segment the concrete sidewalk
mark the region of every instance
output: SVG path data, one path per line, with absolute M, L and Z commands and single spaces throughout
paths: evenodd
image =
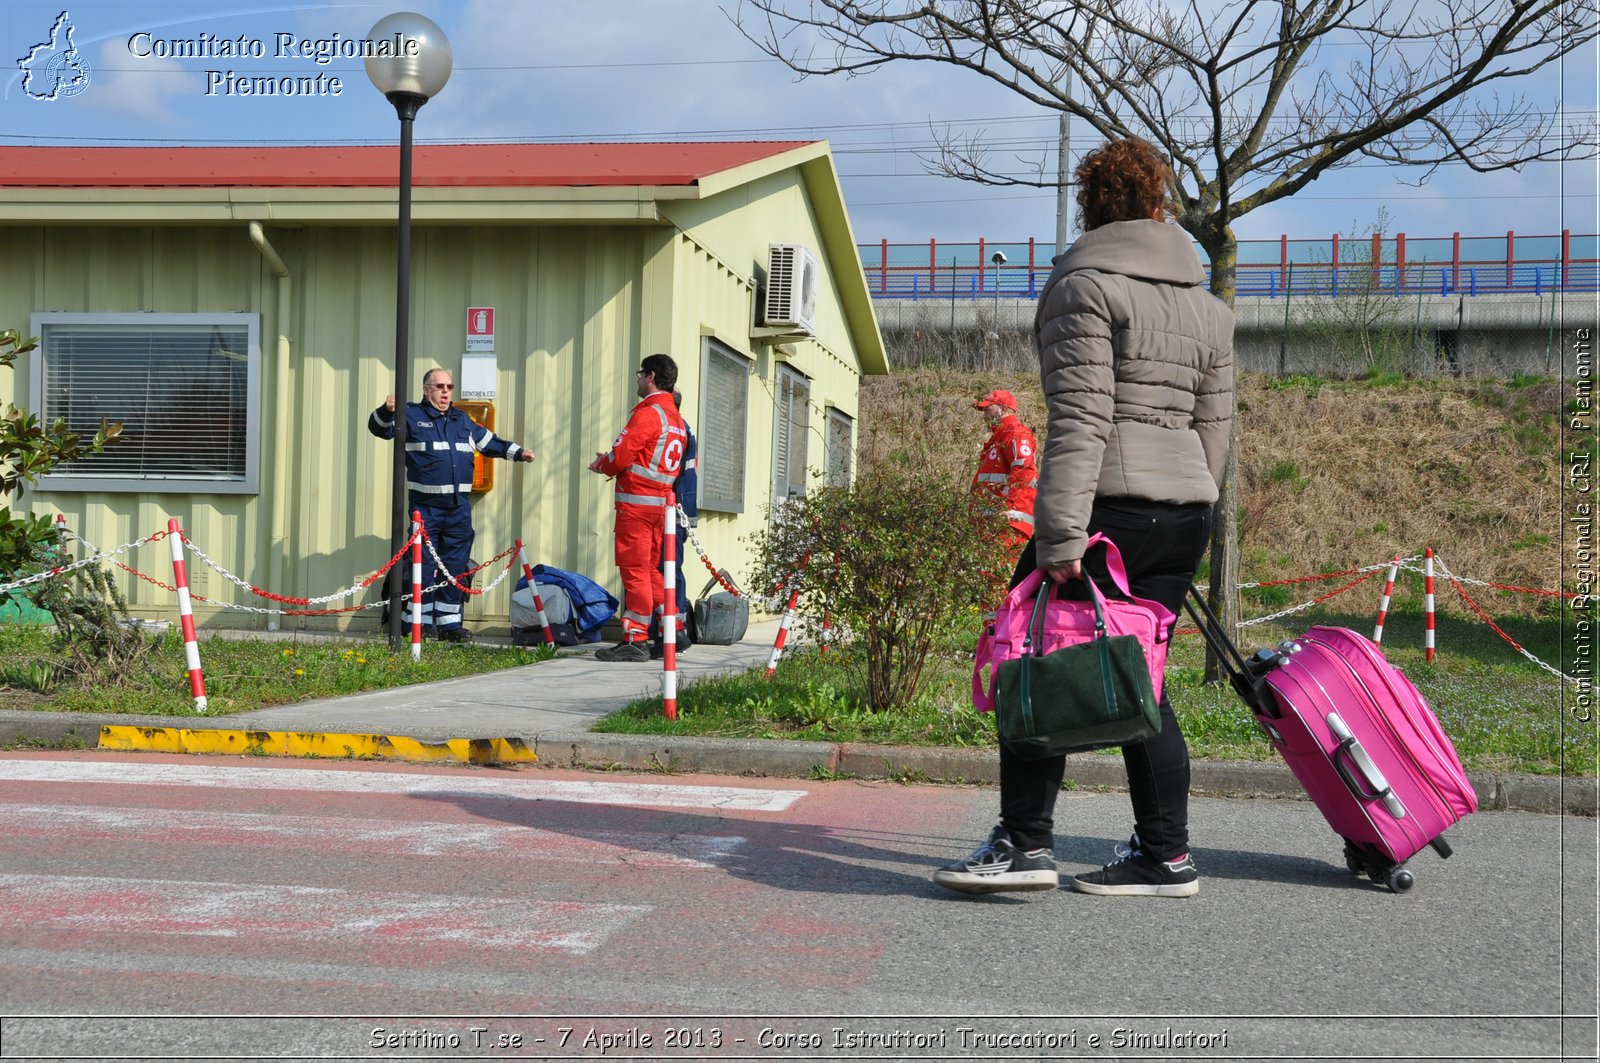
M 592 657 L 598 645 L 564 650 L 556 660 L 462 678 L 273 707 L 229 716 L 153 717 L 0 710 L 0 746 L 81 742 L 90 747 L 146 751 L 339 757 L 378 757 L 437 762 L 495 763 L 516 762 L 568 767 L 787 777 L 823 774 L 922 781 L 998 784 L 998 764 L 991 750 L 643 735 L 595 734 L 589 730 L 596 720 L 638 698 L 660 694 L 660 664 L 603 664 Z M 1596 781 L 1475 772 L 1471 777 L 1483 808 L 1595 815 L 1598 795 Z M 1303 798 L 1303 790 L 1281 762 L 1194 761 L 1193 789 L 1198 794 Z M 753 622 L 743 642 L 730 646 L 697 645 L 679 659 L 679 687 L 709 675 L 737 672 L 764 665 L 770 656 L 779 621 Z M 1120 757 L 1112 753 L 1068 757 L 1068 786 L 1083 789 L 1123 789 L 1126 782 Z

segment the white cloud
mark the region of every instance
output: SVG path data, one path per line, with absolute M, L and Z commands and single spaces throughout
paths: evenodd
M 103 42 L 97 52 L 90 85 L 82 95 L 83 104 L 96 110 L 119 117 L 160 126 L 171 126 L 179 120 L 171 105 L 180 98 L 191 98 L 203 91 L 203 82 L 200 76 L 185 69 L 178 60 L 136 56 L 131 52 L 125 39 L 113 38 Z

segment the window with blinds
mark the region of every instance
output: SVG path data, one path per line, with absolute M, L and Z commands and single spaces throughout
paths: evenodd
M 779 366 L 777 382 L 777 408 L 775 412 L 774 465 L 774 486 L 773 499 L 777 501 L 804 494 L 806 487 L 806 468 L 810 389 L 808 379 L 788 366 Z
M 827 414 L 826 455 L 826 484 L 831 487 L 846 487 L 851 484 L 853 472 L 853 419 L 838 408 L 829 408 Z
M 703 343 L 702 391 L 699 423 L 695 425 L 698 442 L 698 505 L 701 510 L 742 513 L 745 507 L 745 490 L 750 362 L 710 336 Z
M 257 314 L 99 314 L 49 313 L 33 315 L 31 331 L 41 339 L 32 386 L 33 408 L 43 422 L 65 419 L 68 429 L 87 439 L 99 429 L 102 419 L 123 424 L 120 440 L 100 453 L 61 464 L 40 482 L 41 489 L 90 491 L 248 493 L 257 491 L 260 359 Z

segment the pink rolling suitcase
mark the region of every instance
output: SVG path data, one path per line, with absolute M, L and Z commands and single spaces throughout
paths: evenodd
M 1197 592 L 1187 606 L 1260 725 L 1335 832 L 1345 840 L 1346 867 L 1398 893 L 1411 889 L 1415 879 L 1403 863 L 1424 847 L 1431 847 L 1443 858 L 1452 854 L 1443 832 L 1477 808 L 1477 799 L 1452 745 L 1419 692 L 1370 640 L 1346 628 L 1312 627 L 1303 635 L 1245 660 Z

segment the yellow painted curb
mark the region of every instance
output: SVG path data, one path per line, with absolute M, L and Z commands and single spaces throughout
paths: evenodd
M 401 736 L 300 732 L 102 726 L 97 748 L 111 750 L 203 754 L 221 754 L 349 759 L 387 759 L 428 763 L 465 763 L 470 764 L 533 763 L 539 759 L 523 740 L 515 738 L 470 739 L 462 738 L 428 742 Z

